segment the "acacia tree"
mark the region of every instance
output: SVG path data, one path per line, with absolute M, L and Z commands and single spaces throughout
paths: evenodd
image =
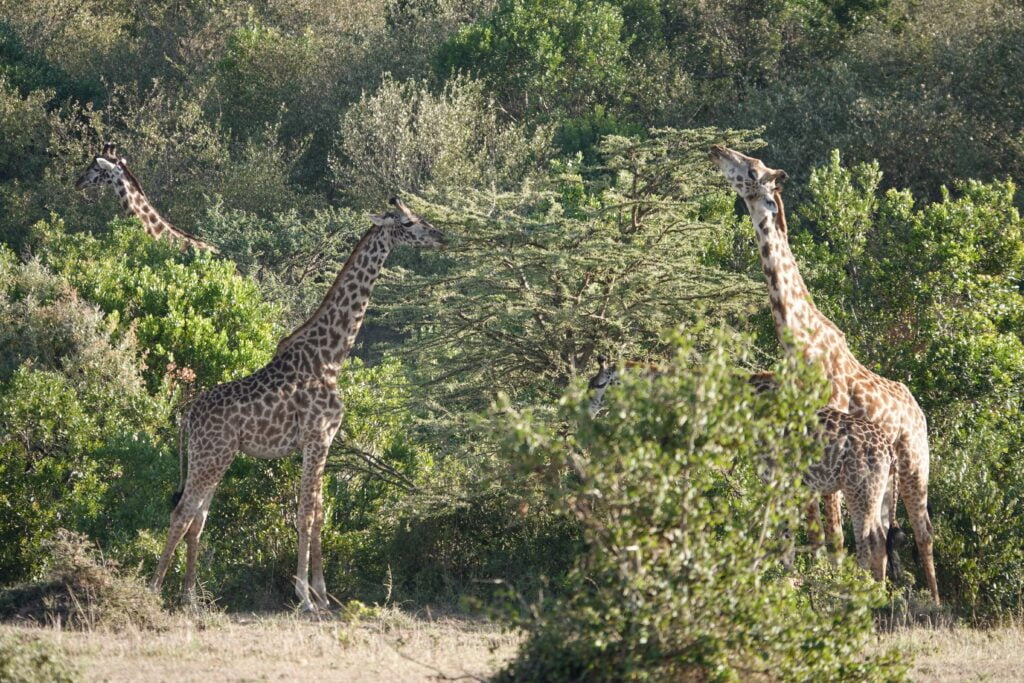
M 601 163 L 592 167 L 569 163 L 557 166 L 546 181 L 509 193 L 468 192 L 460 205 L 434 206 L 428 213 L 458 238 L 427 274 L 393 279 L 389 314 L 394 321 L 407 320 L 412 339 L 402 349 L 427 380 L 426 393 L 448 412 L 457 405 L 470 411 L 484 410 L 499 388 L 522 400 L 551 401 L 576 373 L 588 371 L 596 355 L 603 352 L 628 358 L 643 358 L 658 353 L 660 332 L 669 327 L 743 309 L 758 290 L 749 279 L 704 262 L 704 251 L 732 213 L 732 201 L 721 193 L 705 157 L 710 143 L 725 139 L 750 147 L 754 144 L 749 133 L 711 129 L 681 131 L 665 129 L 644 140 L 612 136 L 600 143 Z

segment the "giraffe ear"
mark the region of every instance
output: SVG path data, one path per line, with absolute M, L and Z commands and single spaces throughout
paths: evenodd
M 116 164 L 102 157 L 97 157 L 96 160 L 97 165 L 105 171 L 109 171 L 113 170 L 116 166 Z
M 787 182 L 789 178 L 788 174 L 782 170 L 775 171 L 774 177 L 773 179 L 777 185 Z
M 382 214 L 380 215 L 375 214 L 371 214 L 369 217 L 374 226 L 382 226 L 387 222 L 388 218 L 387 216 Z

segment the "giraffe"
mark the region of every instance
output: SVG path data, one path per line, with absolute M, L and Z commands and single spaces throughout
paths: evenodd
M 176 493 L 167 541 L 150 587 L 158 592 L 174 552 L 183 535 L 188 543 L 184 593 L 191 598 L 195 587 L 199 540 L 216 487 L 238 451 L 257 458 L 280 458 L 300 449 L 303 459 L 297 518 L 298 554 L 295 589 L 302 610 L 313 611 L 308 574 L 312 573 L 312 592 L 319 608 L 328 607 L 322 562 L 320 532 L 323 524 L 322 481 L 328 450 L 341 422 L 344 408 L 336 390 L 338 370 L 348 355 L 364 319 L 374 284 L 391 249 L 400 243 L 424 248 L 440 246 L 445 236 L 426 221 L 413 214 L 399 198 L 390 199 L 397 211 L 371 217 L 372 226 L 361 238 L 316 311 L 306 322 L 280 341 L 271 362 L 248 377 L 216 386 L 194 398 L 179 426 L 179 458 L 183 478 Z M 183 447 L 187 436 L 188 468 L 185 476 Z
M 876 580 L 884 582 L 887 562 L 892 565 L 894 575 L 899 573 L 898 555 L 894 551 L 900 532 L 895 523 L 895 501 L 897 497 L 898 475 L 894 448 L 887 434 L 876 424 L 829 406 L 817 410 L 818 428 L 817 436 L 824 449 L 823 459 L 811 464 L 803 474 L 803 481 L 814 494 L 829 495 L 841 491 L 846 499 L 854 530 L 857 563 L 863 568 L 870 571 Z M 751 374 L 748 381 L 758 395 L 777 390 L 779 382 L 770 371 Z
M 804 484 L 815 494 L 829 494 L 841 490 L 847 498 L 855 534 L 857 563 L 879 581 L 885 580 L 887 562 L 892 565 L 894 573 L 898 573 L 898 560 L 894 549 L 898 536 L 896 527 L 891 525 L 893 504 L 896 494 L 895 453 L 887 436 L 877 425 L 827 406 L 817 412 L 819 427 L 816 435 L 823 447 L 823 458 L 809 466 L 802 476 Z M 598 355 L 599 368 L 588 384 L 592 392 L 588 409 L 592 418 L 599 412 L 608 386 L 618 380 L 617 366 L 607 364 L 607 358 Z M 778 389 L 778 382 L 772 372 L 759 372 L 748 376 L 748 382 L 758 395 Z M 646 375 L 655 376 L 661 372 L 647 366 Z
M 115 143 L 108 142 L 75 182 L 75 189 L 80 190 L 108 183 L 113 187 L 118 197 L 123 211 L 127 214 L 133 214 L 141 221 L 147 234 L 156 239 L 166 234 L 170 239 L 178 242 L 184 251 L 190 246 L 198 250 L 207 250 L 217 254 L 216 248 L 193 235 L 170 224 L 150 203 L 138 181 L 128 168 L 124 159 L 117 156 L 117 147 Z
M 608 365 L 606 356 L 602 354 L 597 356 L 599 367 L 597 374 L 590 378 L 588 386 L 592 393 L 588 407 L 588 411 L 591 417 L 595 417 L 601 409 L 603 403 L 603 399 L 608 386 L 615 382 L 618 376 L 617 366 L 613 364 Z
M 709 150 L 709 157 L 745 202 L 755 228 L 762 268 L 768 287 L 774 325 L 779 339 L 788 353 L 795 353 L 798 347 L 809 360 L 820 362 L 832 386 L 829 406 L 875 424 L 885 433 L 895 450 L 901 493 L 908 513 L 929 589 L 936 604 L 940 603 L 933 558 L 933 530 L 927 503 L 929 452 L 926 417 L 906 385 L 879 376 L 861 364 L 850 351 L 842 331 L 814 305 L 789 246 L 785 216 L 780 190 L 788 176 L 784 171 L 770 168 L 758 160 L 717 144 Z M 839 497 L 834 494 L 825 497 L 828 513 L 828 525 L 833 536 L 839 521 Z

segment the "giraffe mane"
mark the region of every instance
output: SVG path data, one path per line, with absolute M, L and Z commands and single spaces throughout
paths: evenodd
M 779 226 L 783 234 L 788 235 L 788 227 L 783 202 L 780 191 L 777 188 L 774 192 L 774 197 L 778 210 L 778 216 Z
M 129 169 L 124 161 L 122 160 L 115 159 L 115 161 L 121 168 L 127 181 L 139 192 L 145 196 L 145 193 L 137 179 Z
M 122 158 L 116 161 L 124 173 L 125 180 L 128 182 L 149 202 L 149 200 L 139 181 L 130 170 Z M 172 232 L 193 240 L 198 243 L 212 247 L 204 240 L 200 238 L 195 234 L 171 224 L 159 211 L 158 215 L 169 228 Z M 151 208 L 155 211 L 155 207 L 150 203 Z
M 317 308 L 308 319 L 291 333 L 280 341 L 275 352 L 275 357 L 287 348 L 291 341 L 312 324 L 324 309 L 341 282 L 344 276 L 372 234 L 380 230 L 377 226 L 373 226 L 362 236 L 336 277 L 335 280 Z

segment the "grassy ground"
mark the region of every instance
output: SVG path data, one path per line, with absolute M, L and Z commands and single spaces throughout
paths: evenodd
M 964 628 L 947 628 L 931 629 L 917 628 L 898 631 L 884 636 L 882 642 L 890 646 L 894 645 L 914 656 L 914 666 L 911 673 L 913 680 L 925 682 L 982 681 L 1024 681 L 1024 627 L 979 630 Z
M 321 619 L 285 614 L 262 616 L 209 616 L 199 619 L 178 618 L 171 629 L 161 632 L 140 631 L 119 634 L 45 629 L 0 625 L 0 637 L 14 635 L 45 641 L 71 661 L 86 681 L 258 681 L 265 680 L 376 681 L 479 680 L 498 670 L 514 653 L 519 638 L 487 622 L 422 614 L 415 616 L 389 610 L 348 623 L 336 616 Z M 911 677 L 917 681 L 1012 681 L 1024 679 L 1024 629 L 1017 627 L 988 630 L 913 628 L 880 636 L 879 646 L 899 646 L 916 658 Z
M 116 634 L 0 625 L 0 636 L 30 634 L 59 648 L 87 681 L 261 681 L 265 680 L 366 681 L 420 681 L 464 678 L 468 681 L 495 672 L 514 652 L 518 638 L 489 623 L 463 619 L 414 616 L 391 610 L 346 624 L 336 616 L 320 619 L 293 615 L 210 617 L 194 620 L 181 617 L 170 630 L 162 632 L 131 632 Z

